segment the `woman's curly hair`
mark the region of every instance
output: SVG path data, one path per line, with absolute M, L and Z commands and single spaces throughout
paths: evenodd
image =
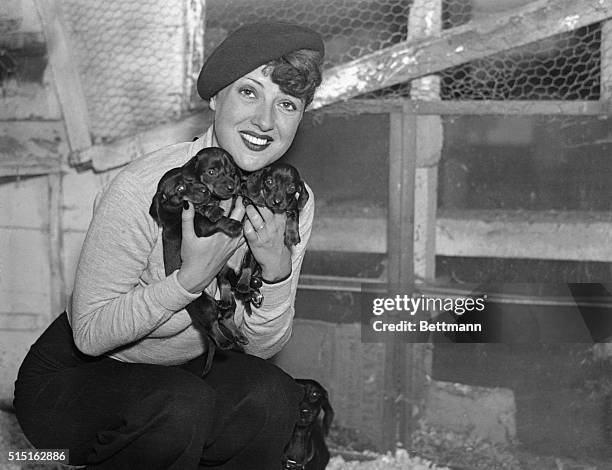
M 323 56 L 320 52 L 308 49 L 301 49 L 289 53 L 268 63 L 264 71 L 270 73 L 271 68 L 271 80 L 278 85 L 282 92 L 303 100 L 306 108 L 312 102 L 316 89 L 321 83 L 322 80 L 321 67 Z

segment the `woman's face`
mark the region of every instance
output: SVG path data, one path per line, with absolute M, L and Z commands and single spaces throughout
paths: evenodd
M 217 93 L 210 101 L 210 108 L 215 111 L 214 126 L 214 135 L 217 144 L 231 154 L 240 168 L 246 171 L 255 171 L 277 160 L 287 151 L 293 140 L 304 111 L 304 104 L 302 100 L 283 93 L 277 85 L 271 81 L 270 76 L 264 73 L 265 66 L 261 66 L 240 78 Z

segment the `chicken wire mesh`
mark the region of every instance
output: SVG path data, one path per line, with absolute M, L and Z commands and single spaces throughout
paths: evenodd
M 594 24 L 445 70 L 440 73 L 440 99 L 447 100 L 493 99 L 498 100 L 597 100 L 600 96 L 600 69 L 601 29 L 599 24 Z M 230 32 L 245 23 L 270 19 L 298 22 L 310 26 L 323 36 L 326 46 L 325 68 L 341 64 L 406 40 L 410 36 L 409 25 L 431 22 L 426 10 L 411 12 L 416 0 L 339 0 L 332 2 L 325 0 L 270 0 L 263 2 L 251 0 L 207 0 L 205 52 L 209 52 Z M 439 13 L 441 29 L 448 29 L 495 14 L 503 15 L 505 9 L 511 9 L 531 2 L 527 0 L 488 2 L 480 0 L 442 0 Z M 390 98 L 410 96 L 410 83 L 403 83 L 360 96 L 360 98 Z
M 103 2 L 92 0 L 60 0 L 66 27 L 69 33 L 73 53 L 82 81 L 88 108 L 92 137 L 96 143 L 132 134 L 144 128 L 151 127 L 181 114 L 187 106 L 192 85 L 191 68 L 199 68 L 201 62 L 193 64 L 195 44 L 199 38 L 193 32 L 198 31 L 201 38 L 203 31 L 200 10 L 202 6 L 198 1 L 188 2 L 184 0 L 111 0 Z

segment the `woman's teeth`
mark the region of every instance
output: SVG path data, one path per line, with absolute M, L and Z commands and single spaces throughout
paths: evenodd
M 269 142 L 268 139 L 260 138 L 248 134 L 242 133 L 241 132 L 241 136 L 247 141 L 255 145 L 261 146 L 265 145 Z

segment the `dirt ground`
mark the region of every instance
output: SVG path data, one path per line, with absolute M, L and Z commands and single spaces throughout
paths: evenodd
M 580 461 L 565 457 L 546 455 L 537 455 L 524 449 L 519 445 L 504 446 L 452 432 L 433 428 L 421 421 L 419 429 L 414 436 L 413 448 L 409 451 L 401 449 L 383 454 L 369 450 L 371 444 L 365 441 L 355 431 L 333 426 L 328 441 L 332 457 L 326 470 L 546 470 L 612 470 L 612 462 L 594 458 Z

